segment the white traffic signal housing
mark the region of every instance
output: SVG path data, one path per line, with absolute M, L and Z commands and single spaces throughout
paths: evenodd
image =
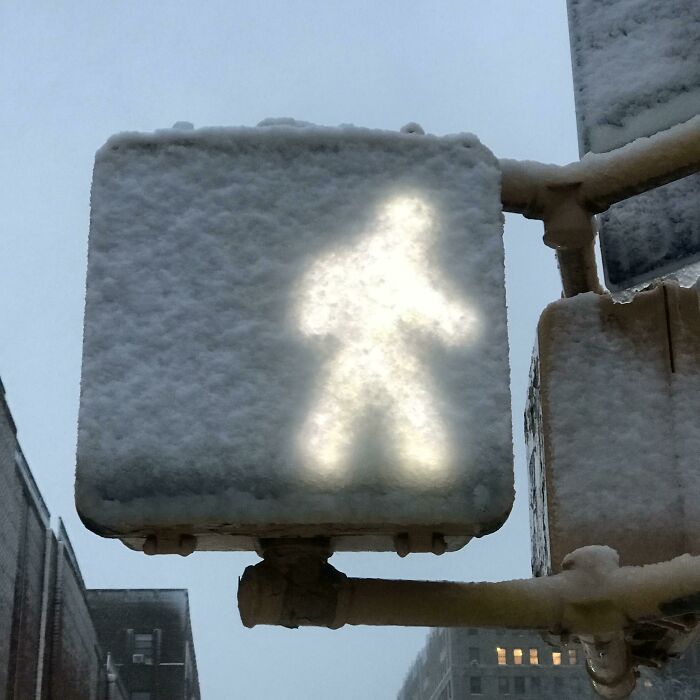
M 563 556 L 585 545 L 608 545 L 618 551 L 622 566 L 639 565 L 668 560 L 685 553 L 700 555 L 700 427 L 697 420 L 700 397 L 700 313 L 697 290 L 665 285 L 637 294 L 631 303 L 614 303 L 609 295 L 586 294 L 554 302 L 544 312 L 539 322 L 526 418 L 526 433 L 528 440 L 533 569 L 536 576 L 560 572 Z
M 93 179 L 76 492 L 79 512 L 91 529 L 141 548 L 147 536 L 172 544 L 150 549 L 250 549 L 263 537 L 330 537 L 336 549 L 453 549 L 500 526 L 512 506 L 513 483 L 499 167 L 497 159 L 470 134 L 448 137 L 283 123 L 254 128 L 181 130 L 114 136 L 97 154 Z

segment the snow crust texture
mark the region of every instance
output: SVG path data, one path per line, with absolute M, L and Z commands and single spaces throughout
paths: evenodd
M 623 566 L 660 562 L 685 553 L 700 554 L 700 425 L 697 420 L 700 403 L 700 314 L 697 291 L 667 284 L 652 291 L 639 293 L 630 304 L 614 304 L 609 297 L 591 293 L 553 303 L 544 313 L 539 328 L 539 385 L 533 388 L 539 399 L 529 411 L 532 500 L 536 513 L 533 517 L 533 569 L 539 575 L 559 570 L 563 556 L 582 545 L 610 545 L 619 552 Z
M 501 523 L 512 504 L 512 462 L 499 170 L 496 158 L 471 135 L 443 137 L 352 128 L 323 128 L 286 120 L 270 120 L 256 128 L 182 129 L 114 136 L 97 154 L 93 179 L 76 495 L 80 511 L 95 529 L 107 534 L 146 533 L 168 526 L 192 532 L 343 534 L 372 534 L 431 527 L 446 534 L 477 534 Z
M 700 3 L 694 0 L 568 0 L 573 69 L 580 152 L 606 152 L 686 121 L 700 113 Z M 599 219 L 603 258 L 608 288 L 616 292 L 664 275 L 700 259 L 700 174 L 692 176 L 615 205 Z
M 599 217 L 602 253 L 605 263 L 606 285 L 613 290 L 621 290 L 668 275 L 673 275 L 689 287 L 698 279 L 697 269 L 691 279 L 692 266 L 700 260 L 700 174 L 695 174 L 616 204 Z
M 604 152 L 685 121 L 700 113 L 700 5 L 694 0 L 568 0 L 573 67 L 581 152 Z

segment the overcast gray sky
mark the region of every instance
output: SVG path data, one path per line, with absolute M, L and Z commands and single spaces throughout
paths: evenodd
M 185 1 L 4 0 L 0 5 L 0 212 L 0 371 L 26 456 L 53 515 L 64 518 L 89 587 L 189 587 L 200 679 L 205 700 L 252 698 L 384 700 L 394 697 L 425 636 L 425 629 L 376 628 L 325 630 L 243 629 L 235 605 L 236 580 L 256 555 L 200 553 L 188 557 L 147 557 L 84 530 L 74 511 L 73 485 L 91 170 L 95 150 L 114 132 L 168 127 L 180 119 L 199 125 L 254 125 L 265 117 L 288 116 L 328 125 L 347 123 L 394 130 L 413 120 L 435 135 L 471 130 L 499 156 L 562 163 L 578 159 L 565 0 L 358 1 Z M 506 259 L 513 395 L 517 498 L 514 513 L 500 532 L 447 556 L 336 555 L 332 563 L 350 575 L 466 580 L 492 580 L 529 576 L 527 500 L 521 419 L 535 325 L 541 309 L 560 294 L 554 255 L 541 244 L 541 224 L 509 216 L 506 225 Z

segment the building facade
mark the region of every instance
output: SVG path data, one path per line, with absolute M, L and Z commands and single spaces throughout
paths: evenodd
M 200 700 L 197 670 L 190 621 L 187 590 L 137 589 L 87 590 L 87 599 L 98 634 L 122 680 L 131 692 L 131 700 Z
M 472 698 L 483 700 L 510 697 L 533 700 L 577 698 L 581 700 L 598 698 L 588 684 L 581 650 L 576 647 L 552 646 L 535 632 L 471 628 L 440 628 L 431 631 L 425 647 L 412 666 L 398 695 L 398 700 L 466 700 Z
M 42 700 L 46 698 L 69 698 L 77 700 L 99 700 L 106 695 L 107 676 L 102 653 L 86 605 L 83 580 L 62 522 L 55 533 L 50 527 L 49 512 L 34 481 L 16 437 L 16 429 L 0 383 L 0 519 L 2 523 L 3 540 L 0 549 L 0 696 L 8 700 Z
M 4 398 L 4 389 L 0 383 L 0 522 L 3 534 L 3 542 L 0 548 L 0 696 L 8 698 L 34 697 L 37 686 L 41 685 L 47 652 L 44 647 L 37 653 L 46 626 L 49 601 L 44 598 L 43 574 L 50 575 L 50 562 L 51 538 L 46 534 L 49 520 L 49 513 L 30 474 L 16 440 L 16 428 Z
M 528 700 L 599 700 L 586 676 L 584 652 L 578 645 L 559 645 L 548 642 L 538 633 L 529 631 L 471 628 L 441 628 L 430 631 L 426 644 L 407 674 L 397 700 L 493 700 L 505 698 Z M 672 660 L 660 672 L 642 668 L 632 700 L 697 700 L 700 696 L 700 643 L 695 642 L 682 657 Z
M 0 381 L 0 523 L 3 535 L 0 550 L 0 700 L 154 700 L 161 697 L 170 700 L 200 700 L 186 591 L 87 591 L 68 535 L 60 519 L 55 532 L 51 527 L 49 511 L 32 476 L 17 439 L 17 432 Z M 151 689 L 124 663 L 116 663 L 113 657 L 122 653 L 114 639 L 120 635 L 115 626 L 122 621 L 122 635 L 127 637 L 136 599 L 159 601 L 146 618 L 153 630 L 168 631 L 161 648 L 158 681 Z M 176 629 L 181 639 L 182 653 L 175 650 Z M 101 598 L 109 599 L 109 607 L 94 603 Z M 167 688 L 159 695 L 152 688 Z

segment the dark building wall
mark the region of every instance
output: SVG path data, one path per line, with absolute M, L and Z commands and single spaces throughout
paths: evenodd
M 123 659 L 143 627 L 153 633 L 157 664 L 116 664 L 100 641 L 91 613 L 83 580 L 67 534 L 61 521 L 55 535 L 50 526 L 50 517 L 17 441 L 15 426 L 0 381 L 0 525 L 3 534 L 0 550 L 0 700 L 132 700 L 132 691 L 151 690 L 151 684 L 157 684 L 160 690 L 151 694 L 152 700 L 200 700 L 186 591 L 121 591 L 115 598 L 112 592 L 105 592 L 110 622 L 101 619 L 108 644 L 116 647 Z M 111 636 L 107 631 L 127 618 L 130 624 L 124 625 Z M 125 680 L 118 673 L 122 669 L 129 675 Z
M 109 653 L 126 687 L 132 692 L 138 691 L 150 694 L 150 700 L 199 700 L 200 696 L 190 621 L 187 590 L 168 590 L 108 589 L 87 591 L 90 608 L 102 645 Z
M 55 583 L 55 600 L 53 610 L 53 627 L 51 657 L 51 698 L 70 698 L 74 700 L 99 700 L 106 696 L 106 653 L 101 649 L 86 600 L 84 584 L 69 539 L 61 523 L 56 544 L 57 548 Z
M 51 575 L 51 539 L 47 534 L 49 514 L 29 471 L 16 438 L 16 431 L 0 382 L 0 524 L 3 534 L 3 541 L 0 550 L 0 696 L 10 700 L 33 698 L 46 666 L 44 637 L 43 632 L 47 624 L 49 615 L 47 589 Z
M 639 700 L 697 700 L 700 696 L 700 629 L 696 634 L 694 641 L 680 658 L 673 659 L 659 672 L 655 672 L 649 669 L 641 669 L 641 677 L 638 682 L 638 690 Z

